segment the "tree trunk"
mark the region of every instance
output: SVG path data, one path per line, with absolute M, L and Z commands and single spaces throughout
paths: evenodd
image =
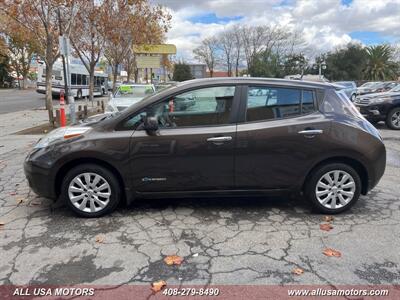
M 53 127 L 54 125 L 53 104 L 52 101 L 52 73 L 53 65 L 47 64 L 46 67 L 46 99 L 46 108 L 48 111 L 49 118 L 49 122 Z
M 116 90 L 116 85 L 118 70 L 118 64 L 115 64 L 113 68 L 113 90 L 112 88 L 113 94 Z
M 93 104 L 94 96 L 94 78 L 95 66 L 93 65 L 90 66 L 89 77 L 90 75 L 89 82 L 89 99 Z

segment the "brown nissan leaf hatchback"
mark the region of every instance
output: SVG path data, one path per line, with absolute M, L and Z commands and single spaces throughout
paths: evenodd
M 99 116 L 80 125 L 57 129 L 41 139 L 27 157 L 24 166 L 26 176 L 32 189 L 39 195 L 55 199 L 61 198 L 74 212 L 83 217 L 98 217 L 113 211 L 121 201 L 128 203 L 137 198 L 248 195 L 267 195 L 272 192 L 301 192 L 319 212 L 333 214 L 349 209 L 358 199 L 361 194 L 367 194 L 378 182 L 384 173 L 386 161 L 385 147 L 377 130 L 363 118 L 345 94 L 332 84 L 274 79 L 252 78 L 221 78 L 194 80 L 180 83 L 150 96 L 121 112 Z M 180 105 L 189 100 L 193 105 Z

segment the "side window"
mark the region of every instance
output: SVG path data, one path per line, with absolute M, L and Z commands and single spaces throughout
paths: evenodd
M 310 90 L 303 90 L 302 105 L 302 114 L 307 114 L 312 112 L 316 110 L 315 106 L 314 102 L 315 104 L 314 92 Z
M 248 92 L 247 102 L 246 121 L 248 122 L 264 120 L 269 120 L 292 117 L 309 113 L 315 110 L 314 103 L 314 92 L 310 90 L 304 90 L 293 88 L 269 87 L 249 87 Z
M 292 116 L 300 115 L 301 94 L 301 90 L 297 89 L 282 88 L 276 87 L 249 87 L 248 92 L 247 102 L 246 121 L 250 122 L 254 121 L 284 118 Z
M 72 73 L 71 76 L 71 83 L 72 85 L 76 85 L 77 83 L 77 75 L 74 73 Z
M 82 85 L 87 85 L 87 76 L 86 75 L 82 75 Z
M 133 129 L 142 123 L 142 119 L 146 116 L 157 117 L 160 128 L 174 128 L 200 126 L 221 125 L 230 123 L 230 117 L 235 91 L 235 87 L 231 86 L 220 86 L 200 89 L 180 94 L 148 107 L 143 111 L 126 120 L 121 129 Z
M 81 85 L 82 83 L 82 75 L 81 74 L 77 74 L 77 85 Z

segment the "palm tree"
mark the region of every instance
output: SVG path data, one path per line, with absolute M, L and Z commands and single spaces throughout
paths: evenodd
M 398 65 L 394 62 L 392 60 L 393 49 L 388 45 L 378 45 L 376 46 L 370 46 L 366 48 L 367 56 L 368 61 L 364 72 L 366 79 L 375 81 L 392 79 L 396 79 L 396 74 L 398 70 Z

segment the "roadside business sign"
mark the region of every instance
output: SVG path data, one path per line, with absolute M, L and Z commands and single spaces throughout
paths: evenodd
M 176 54 L 177 50 L 175 45 L 171 44 L 160 44 L 158 45 L 134 45 L 133 47 L 133 51 L 138 54 Z
M 136 59 L 137 67 L 140 68 L 154 68 L 154 69 L 162 67 L 161 66 L 161 61 L 160 56 L 138 56 Z

